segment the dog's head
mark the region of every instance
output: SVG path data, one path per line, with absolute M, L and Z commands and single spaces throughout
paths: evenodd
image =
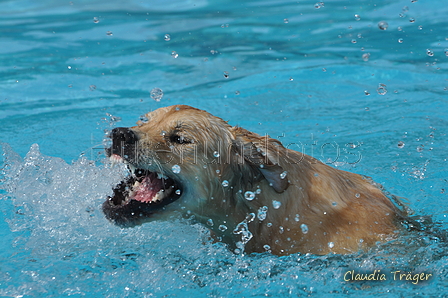
M 112 146 L 105 151 L 113 162 L 125 162 L 130 170 L 130 176 L 115 187 L 112 195 L 103 205 L 103 211 L 110 220 L 122 226 L 132 226 L 149 220 L 162 211 L 183 210 L 205 218 L 224 212 L 230 208 L 229 204 L 236 206 L 237 202 L 232 201 L 244 196 L 245 192 L 263 180 L 277 192 L 282 192 L 289 186 L 284 171 L 280 164 L 281 155 L 284 149 L 278 141 L 257 135 L 241 128 L 229 126 L 225 121 L 202 110 L 183 105 L 161 108 L 145 115 L 148 121 L 140 121 L 137 126 L 130 128 L 116 128 L 111 132 Z

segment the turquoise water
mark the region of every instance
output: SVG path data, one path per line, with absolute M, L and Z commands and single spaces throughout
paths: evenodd
M 0 122 L 3 153 L 0 198 L 0 296 L 11 297 L 289 297 L 448 297 L 448 249 L 446 244 L 424 233 L 413 234 L 355 255 L 295 255 L 284 257 L 268 255 L 235 255 L 221 245 L 208 243 L 206 229 L 180 218 L 124 230 L 111 225 L 100 212 L 100 205 L 124 172 L 103 163 L 103 132 L 115 126 L 131 126 L 147 111 L 173 104 L 188 104 L 208 111 L 246 129 L 278 138 L 285 144 L 301 144 L 296 148 L 342 169 L 369 175 L 393 193 L 406 198 L 416 215 L 430 216 L 442 231 L 448 228 L 447 180 L 448 84 L 448 8 L 445 1 L 325 1 L 323 5 L 313 1 L 204 1 L 110 1 L 2 1 L 0 24 Z M 368 273 L 378 270 L 387 275 L 387 281 L 344 281 L 344 275 L 351 270 Z M 394 271 L 433 274 L 429 280 L 415 285 L 408 281 L 394 280 Z M 158 102 L 149 95 L 154 88 L 163 89 L 163 96 Z M 379 28 L 379 22 L 388 22 L 386 31 Z

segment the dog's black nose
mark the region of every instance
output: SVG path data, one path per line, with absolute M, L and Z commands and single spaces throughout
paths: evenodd
M 138 142 L 138 138 L 134 131 L 129 128 L 122 127 L 118 127 L 113 129 L 109 137 L 112 139 L 112 145 L 107 151 L 107 153 L 110 157 L 112 154 L 116 154 L 124 158 L 129 161 L 133 160 L 137 154 Z

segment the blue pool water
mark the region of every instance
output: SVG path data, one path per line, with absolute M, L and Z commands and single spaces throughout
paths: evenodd
M 448 137 L 448 6 L 444 0 L 426 1 L 422 0 L 300 1 L 116 1 L 49 1 L 10 0 L 0 2 L 0 91 L 0 120 L 2 148 L 0 188 L 0 297 L 349 297 L 448 297 L 448 249 L 446 243 L 424 233 L 410 235 L 354 255 L 295 255 L 280 257 L 269 255 L 234 255 L 222 245 L 208 242 L 206 229 L 179 217 L 167 222 L 152 222 L 136 228 L 123 230 L 110 224 L 101 213 L 100 206 L 122 175 L 124 170 L 104 164 L 103 141 L 104 131 L 116 126 L 131 126 L 147 111 L 173 104 L 187 104 L 203 109 L 252 131 L 278 138 L 285 144 L 301 144 L 296 148 L 342 169 L 369 175 L 392 193 L 406 198 L 416 215 L 430 216 L 441 230 L 448 230 Z M 387 281 L 344 281 L 344 275 L 351 270 L 367 273 L 379 270 L 387 276 Z M 394 271 L 433 274 L 428 281 L 415 284 L 394 278 Z M 149 95 L 155 87 L 164 91 L 159 102 Z

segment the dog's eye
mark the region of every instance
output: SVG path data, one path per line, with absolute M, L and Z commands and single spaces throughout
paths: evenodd
M 185 144 L 192 143 L 192 141 L 188 139 L 183 136 L 180 136 L 176 134 L 172 135 L 171 134 L 170 140 L 172 143 Z

